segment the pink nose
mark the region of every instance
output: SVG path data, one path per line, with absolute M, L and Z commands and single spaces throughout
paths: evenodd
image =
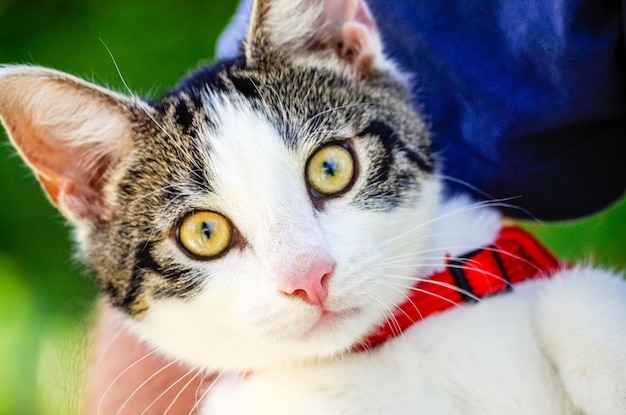
M 328 295 L 327 284 L 330 277 L 334 269 L 335 264 L 331 260 L 323 259 L 316 259 L 304 273 L 299 273 L 291 276 L 282 281 L 280 291 L 289 296 L 300 299 L 312 305 L 322 306 Z

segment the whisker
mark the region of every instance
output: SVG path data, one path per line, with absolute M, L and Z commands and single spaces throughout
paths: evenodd
M 142 411 L 140 415 L 144 415 L 153 405 L 175 386 L 183 380 L 183 379 L 196 370 L 192 368 L 181 376 L 160 394 Z M 197 372 L 181 389 L 175 397 L 174 397 L 172 402 L 175 402 L 182 393 L 186 388 L 201 372 Z
M 98 373 L 98 369 L 106 357 L 107 353 L 114 343 L 124 331 L 124 326 L 120 326 L 115 332 L 107 342 L 104 346 L 102 350 L 100 355 L 95 363 L 94 368 L 95 366 L 94 372 Z
M 194 398 L 196 402 L 198 402 L 202 396 L 200 391 L 204 384 L 207 378 L 207 377 L 212 375 L 205 371 L 204 372 L 200 372 L 198 373 L 203 373 L 202 377 L 199 383 L 196 388 L 194 395 Z
M 175 360 L 168 363 L 156 371 L 141 383 L 125 400 L 120 406 L 117 411 L 115 415 L 120 415 L 123 409 L 130 401 L 147 383 L 153 379 L 159 374 L 174 364 L 178 362 L 178 360 Z
M 147 103 L 141 99 L 131 90 L 122 74 L 119 66 L 116 60 L 111 51 L 106 44 L 101 38 L 100 40 L 105 48 L 111 59 L 118 75 L 124 87 L 127 91 L 131 97 L 139 107 L 154 123 L 170 140 L 174 141 L 172 137 L 168 131 L 156 120 L 150 112 L 149 109 L 151 109 Z
M 445 254 L 452 250 L 472 250 L 476 248 L 474 245 L 450 245 L 448 246 L 421 250 L 409 253 L 391 256 L 389 256 L 385 262 L 379 262 L 378 265 L 393 265 L 395 260 L 399 260 L 409 258 L 414 260 L 416 264 L 420 264 L 420 261 L 425 259 L 436 260 L 440 259 L 445 261 L 447 257 Z M 445 252 L 438 256 L 432 256 L 428 257 L 422 255 L 424 254 L 429 253 L 436 253 L 439 252 Z M 459 258 L 456 256 L 451 256 L 450 259 Z
M 187 382 L 179 391 L 173 399 L 165 410 L 163 414 L 164 415 L 166 415 L 171 409 L 175 403 L 180 397 L 187 387 L 202 373 L 201 371 L 197 371 Z M 183 378 L 197 369 L 192 369 L 188 372 L 182 377 L 179 380 Z
M 402 285 L 386 284 L 384 284 L 394 289 L 399 292 L 404 296 L 406 300 L 408 300 L 419 315 L 421 320 L 425 319 L 424 318 L 424 317 L 417 306 L 406 293 L 399 289 L 402 288 L 409 288 L 407 287 Z M 404 310 L 401 310 L 404 315 L 410 320 L 414 322 L 411 316 L 407 314 Z
M 385 320 L 388 321 L 393 322 L 392 330 L 396 330 L 396 333 L 400 333 L 401 329 L 400 325 L 397 320 L 392 309 L 388 306 L 383 301 L 378 298 L 378 296 L 382 296 L 384 300 L 390 301 L 379 293 L 374 294 L 370 292 L 369 298 L 374 300 L 382 306 L 386 316 L 387 316 Z
M 530 266 L 536 270 L 537 271 L 543 271 L 542 268 L 532 262 L 531 261 L 507 251 L 500 249 L 496 247 L 485 247 L 484 250 L 490 251 L 496 253 L 509 257 Z
M 184 196 L 181 194 L 179 194 L 170 200 L 168 202 L 161 210 L 158 217 L 157 218 L 154 223 L 156 224 L 160 223 L 162 219 L 165 215 L 168 209 L 175 201 Z M 156 226 L 154 226 L 147 240 L 152 240 L 155 234 L 158 230 Z
M 102 406 L 105 398 L 112 388 L 116 382 L 130 370 L 137 365 L 143 361 L 157 352 L 156 350 L 152 350 L 152 351 L 146 354 L 131 364 L 114 378 L 109 385 L 105 390 L 99 401 L 98 408 L 98 415 L 100 415 Z
M 119 66 L 116 60 L 107 44 L 106 44 L 102 38 L 99 38 L 100 41 L 109 55 L 110 59 L 111 59 L 120 80 L 128 93 L 133 97 L 135 97 L 135 96 L 134 92 L 130 89 L 125 79 L 122 74 Z
M 331 112 L 340 110 L 345 109 L 363 106 L 374 105 L 378 105 L 373 102 L 364 102 L 362 103 L 353 103 L 334 107 L 323 110 L 312 116 L 303 124 L 303 128 L 308 128 L 308 125 L 313 122 L 318 118 L 323 116 Z
M 493 200 L 497 199 L 495 197 L 482 189 L 475 186 L 468 182 L 458 178 L 439 173 L 432 175 L 441 179 L 447 181 L 459 184 L 474 192 L 474 193 L 482 195 L 486 199 Z M 532 213 L 525 209 L 519 206 L 511 204 L 507 204 L 500 206 L 506 208 L 519 211 L 526 215 L 534 221 L 541 223 L 541 221 L 535 217 Z M 520 199 L 523 196 L 519 195 L 517 196 L 511 196 L 508 200 Z
M 445 214 L 440 215 L 425 222 L 420 223 L 393 237 L 381 242 L 377 246 L 377 248 L 381 248 L 396 241 L 397 240 L 407 235 L 417 231 L 429 225 L 438 221 L 463 212 L 469 210 L 467 206 L 462 208 L 459 208 Z M 473 208 L 477 209 L 483 206 L 476 206 Z
M 414 291 L 421 292 L 425 294 L 429 295 L 447 302 L 456 307 L 461 309 L 465 308 L 462 305 L 448 298 L 424 289 L 419 288 L 414 286 L 409 286 L 399 285 L 399 287 Z M 431 281 L 425 280 L 425 282 L 430 282 L 434 284 L 439 285 L 453 289 L 458 292 L 467 295 L 474 300 L 478 302 L 481 299 L 474 295 L 463 290 L 459 289 L 456 286 L 438 282 L 439 281 Z
M 463 270 L 476 271 L 476 272 L 492 278 L 501 282 L 508 286 L 512 285 L 505 278 L 501 276 L 491 272 L 485 270 L 473 265 L 481 265 L 476 262 L 473 263 L 469 260 L 463 264 L 457 264 L 451 263 L 446 265 L 446 268 L 460 269 Z M 441 283 L 428 277 L 406 277 L 389 275 L 391 278 L 398 279 L 412 280 L 418 282 Z M 465 295 L 471 296 L 471 293 L 462 292 Z M 407 267 L 403 267 L 406 269 L 411 269 Z M 453 288 L 451 285 L 447 288 Z M 461 293 L 460 289 L 456 290 Z M 472 264 L 472 266 L 468 266 L 468 264 Z
M 198 408 L 203 399 L 204 399 L 211 389 L 218 381 L 223 375 L 226 371 L 221 371 L 202 394 L 191 409 L 188 413 L 188 415 L 192 415 L 194 411 L 196 411 Z M 167 413 L 171 407 L 168 407 L 168 408 L 164 413 L 163 415 L 167 415 Z
M 177 188 L 185 183 L 177 183 L 175 184 L 171 184 L 157 188 L 136 198 L 131 201 L 126 205 L 120 208 L 122 211 L 127 210 L 134 205 L 139 203 L 143 201 L 144 199 L 149 197 L 160 192 L 167 190 L 171 188 Z
M 436 173 L 432 176 L 443 180 L 459 184 L 476 193 L 482 195 L 486 199 L 490 200 L 495 199 L 494 196 L 472 184 L 468 182 L 458 178 L 440 173 Z
M 452 232 L 437 232 L 439 233 L 417 234 L 415 238 L 402 241 L 394 245 L 395 249 L 403 248 L 409 245 L 413 245 L 422 243 L 425 241 L 431 240 L 434 238 L 445 236 L 456 235 Z M 427 250 L 423 248 L 418 251 L 411 252 L 414 253 L 430 252 L 445 251 L 450 251 L 456 249 L 474 250 L 477 247 L 474 245 L 447 245 L 444 247 L 436 247 L 428 248 Z M 405 234 L 403 235 L 399 235 L 399 237 L 403 237 L 407 235 Z M 414 229 L 411 231 L 417 231 L 420 229 Z
M 478 297 L 474 294 L 457 286 L 456 285 L 430 279 L 425 279 L 420 281 L 421 282 L 425 283 L 439 286 L 453 290 L 477 302 L 483 301 Z M 439 298 L 443 298 L 441 296 L 435 295 L 427 290 L 420 289 L 421 292 L 428 293 Z M 411 287 L 411 289 L 417 290 L 417 287 Z
M 381 248 L 405 236 L 433 223 L 449 218 L 460 213 L 469 212 L 487 207 L 494 207 L 500 205 L 502 201 L 508 200 L 506 199 L 497 199 L 499 200 L 482 201 L 474 203 L 470 205 L 461 207 L 440 215 L 429 220 L 421 223 L 399 234 L 394 237 L 382 242 L 376 246 L 377 248 Z

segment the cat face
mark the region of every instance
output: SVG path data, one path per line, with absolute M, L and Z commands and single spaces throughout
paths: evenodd
M 57 72 L 31 68 L 10 67 L 0 70 L 0 112 L 14 143 L 35 171 L 52 200 L 76 225 L 81 252 L 112 304 L 124 311 L 134 329 L 169 354 L 212 369 L 252 370 L 267 366 L 332 355 L 347 350 L 384 319 L 410 288 L 430 217 L 437 203 L 438 189 L 424 124 L 411 107 L 406 85 L 382 54 L 373 21 L 363 2 L 289 2 L 257 1 L 243 57 L 196 71 L 163 99 L 149 103 L 118 95 Z M 313 22 L 316 30 L 301 30 L 301 21 Z
M 121 179 L 130 187 L 136 184 L 138 175 L 148 178 L 140 191 L 119 202 L 139 211 L 130 213 L 121 229 L 131 229 L 137 216 L 152 218 L 139 230 L 130 251 L 138 253 L 132 269 L 150 268 L 136 263 L 155 264 L 158 270 L 175 270 L 170 283 L 161 272 L 135 272 L 143 290 L 121 300 L 133 310 L 142 313 L 141 330 L 151 338 L 167 339 L 169 348 L 193 346 L 182 355 L 198 354 L 193 359 L 200 361 L 208 349 L 215 358 L 217 344 L 223 353 L 218 360 L 245 370 L 268 363 L 268 357 L 279 360 L 325 355 L 348 348 L 383 317 L 404 294 L 402 278 L 415 276 L 392 258 L 414 258 L 424 241 L 406 228 L 425 223 L 436 200 L 436 188 L 421 164 L 429 165 L 419 147 L 398 140 L 396 131 L 405 130 L 392 108 L 382 109 L 380 90 L 351 85 L 317 69 L 292 68 L 270 77 L 239 69 L 259 90 L 258 97 L 250 99 L 236 89 L 205 95 L 201 109 L 207 121 L 192 140 L 181 134 L 182 140 L 162 138 L 170 146 L 164 154 L 184 153 L 175 164 L 158 168 L 152 160 L 153 143 L 147 146 L 144 158 L 133 162 L 142 169 Z M 207 259 L 199 258 L 197 249 L 186 247 L 187 237 L 177 226 L 205 212 L 215 212 L 228 222 L 218 226 L 233 228 L 225 248 Z M 317 189 L 315 168 L 346 156 L 353 170 L 340 186 L 326 196 Z M 135 202 L 148 193 L 160 201 L 146 205 Z M 308 281 L 296 282 L 317 267 L 326 267 Z M 295 75 L 305 88 L 289 92 Z M 112 232 L 113 240 L 99 243 L 97 247 L 118 243 L 119 232 Z M 323 288 L 328 292 L 323 301 L 312 298 Z M 167 170 L 160 181 L 153 180 L 157 170 Z M 423 140 L 421 128 L 411 138 Z M 333 88 L 315 88 L 320 83 L 329 83 Z M 298 286 L 305 296 L 293 295 Z M 121 293 L 129 294 L 124 284 Z

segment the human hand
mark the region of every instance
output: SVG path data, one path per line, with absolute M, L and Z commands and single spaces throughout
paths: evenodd
M 99 309 L 99 313 L 92 340 L 92 351 L 87 370 L 87 394 L 84 414 L 89 415 L 141 415 L 190 414 L 198 413 L 198 403 L 214 378 L 204 373 L 169 360 L 141 341 L 123 325 L 121 313 L 102 303 Z

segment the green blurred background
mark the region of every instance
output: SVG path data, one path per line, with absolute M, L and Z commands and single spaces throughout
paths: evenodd
M 95 296 L 94 286 L 72 259 L 73 252 L 69 227 L 47 201 L 35 180 L 8 144 L 4 131 L 0 131 L 0 415 L 60 414 L 67 415 L 77 412 L 80 383 L 80 366 L 85 347 L 90 312 Z M 213 60 L 216 38 L 236 9 L 236 0 L 183 0 L 175 2 L 160 0 L 0 0 L 0 63 L 33 63 L 66 71 L 120 91 L 124 88 L 107 47 L 117 62 L 128 86 L 141 95 L 156 97 L 175 84 L 178 79 L 202 61 Z
M 35 180 L 9 146 L 4 132 L 0 132 L 0 415 L 60 414 L 65 415 L 76 413 L 80 388 L 80 370 L 95 292 L 90 280 L 81 274 L 80 266 L 72 261 L 72 247 L 69 228 L 47 201 Z M 66 71 L 118 90 L 124 90 L 111 57 L 105 48 L 109 48 L 130 88 L 141 95 L 157 97 L 190 69 L 213 57 L 216 38 L 235 9 L 235 0 L 183 0 L 175 3 L 161 0 L 111 0 L 104 2 L 89 0 L 0 0 L 0 63 L 33 63 Z M 606 211 L 583 221 L 561 224 L 527 224 L 553 249 L 567 258 L 579 258 L 622 268 L 626 266 L 626 199 Z

